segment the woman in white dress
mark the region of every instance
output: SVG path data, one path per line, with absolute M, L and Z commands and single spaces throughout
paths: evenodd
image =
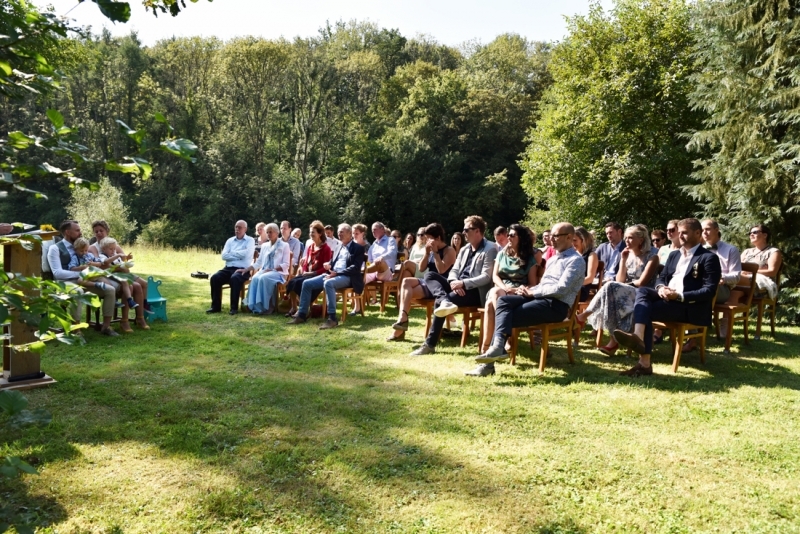
M 253 273 L 250 283 L 246 303 L 252 313 L 262 315 L 273 313 L 275 308 L 273 301 L 277 284 L 285 282 L 290 262 L 290 249 L 287 243 L 281 239 L 278 226 L 274 223 L 268 223 L 266 229 L 267 241 L 261 245 L 261 251 L 257 260 L 249 268 L 240 270 L 244 272 L 248 270 Z

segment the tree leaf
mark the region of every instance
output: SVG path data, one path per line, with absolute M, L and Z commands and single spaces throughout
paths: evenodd
M 58 110 L 54 109 L 48 109 L 46 113 L 48 118 L 51 122 L 56 130 L 58 130 L 64 126 L 64 119 L 62 114 Z
M 9 145 L 18 149 L 27 149 L 31 145 L 35 143 L 35 138 L 26 135 L 18 131 L 8 133 Z
M 20 392 L 11 390 L 13 391 L 0 391 L 0 408 L 8 414 L 12 416 L 24 410 L 28 405 L 28 401 Z
M 130 19 L 131 13 L 130 5 L 126 2 L 122 2 L 111 0 L 93 0 L 98 6 L 101 12 L 108 18 L 114 22 L 126 22 Z

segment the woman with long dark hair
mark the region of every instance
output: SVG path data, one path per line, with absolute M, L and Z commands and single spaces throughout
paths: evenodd
M 533 243 L 529 229 L 519 224 L 512 224 L 509 228 L 508 233 L 509 241 L 507 246 L 498 253 L 494 266 L 493 277 L 494 287 L 488 292 L 484 308 L 483 329 L 484 334 L 480 347 L 481 352 L 485 352 L 490 345 L 494 331 L 495 321 L 495 309 L 497 301 L 501 296 L 521 294 L 521 288 L 525 286 L 529 287 L 537 285 L 539 281 L 539 271 L 537 267 Z

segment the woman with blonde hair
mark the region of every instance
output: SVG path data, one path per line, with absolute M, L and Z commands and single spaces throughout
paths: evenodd
M 651 250 L 650 233 L 644 225 L 638 224 L 626 229 L 624 236 L 626 247 L 620 254 L 620 267 L 616 275 L 616 281 L 605 282 L 588 306 L 586 311 L 576 316 L 578 328 L 582 329 L 587 320 L 595 330 L 608 329 L 610 335 L 616 330 L 630 331 L 633 324 L 633 312 L 637 287 L 653 287 L 659 264 L 658 255 Z M 618 344 L 612 335 L 609 344 L 599 349 L 606 355 L 613 356 L 618 348 Z
M 464 238 L 462 232 L 456 232 L 451 236 L 450 246 L 452 246 L 455 251 L 457 255 L 460 250 L 464 244 Z

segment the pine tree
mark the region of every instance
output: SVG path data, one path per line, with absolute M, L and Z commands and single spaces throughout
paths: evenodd
M 784 272 L 790 279 L 788 286 L 795 285 L 798 275 L 800 212 L 798 201 L 800 197 L 800 2 L 789 0 L 714 0 L 701 3 L 698 7 L 699 38 L 696 56 L 703 67 L 693 78 L 695 89 L 690 96 L 693 106 L 708 113 L 703 129 L 694 133 L 688 147 L 701 153 L 694 175 L 698 183 L 688 189 L 703 204 L 707 215 L 718 217 L 727 228 L 727 239 L 747 247 L 746 233 L 752 224 L 765 223 L 773 231 L 773 244 L 784 252 Z M 788 303 L 796 291 L 787 288 L 781 297 Z M 790 313 L 796 316 L 796 309 L 789 309 Z

